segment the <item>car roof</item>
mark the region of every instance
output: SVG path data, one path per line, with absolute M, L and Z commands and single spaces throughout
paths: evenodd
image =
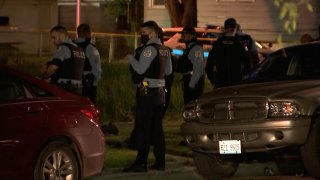
M 302 44 L 298 44 L 286 47 L 285 47 L 274 52 L 274 53 L 278 53 L 277 52 L 285 50 L 287 52 L 289 51 L 292 52 L 290 51 L 294 52 L 298 50 L 296 49 L 302 49 L 311 47 L 318 46 L 320 45 L 320 41 L 312 41 L 314 42 L 310 42 Z

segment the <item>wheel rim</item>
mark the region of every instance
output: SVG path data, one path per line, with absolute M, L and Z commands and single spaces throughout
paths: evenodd
M 73 165 L 71 160 L 67 153 L 63 151 L 55 151 L 50 154 L 49 154 L 44 163 L 43 170 L 43 179 L 46 180 L 74 180 L 74 165 Z

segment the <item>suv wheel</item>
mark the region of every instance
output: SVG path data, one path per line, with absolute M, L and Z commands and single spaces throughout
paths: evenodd
M 74 154 L 71 149 L 65 142 L 55 141 L 50 143 L 44 148 L 40 154 L 36 164 L 34 174 L 35 180 L 45 180 L 58 179 L 62 179 L 79 180 L 79 165 Z
M 238 168 L 239 163 L 225 158 L 225 157 L 229 157 L 225 155 L 212 154 L 208 154 L 197 152 L 194 151 L 193 154 L 194 162 L 199 172 L 204 178 L 209 180 L 220 179 L 233 176 L 237 170 Z
M 320 117 L 318 117 L 318 119 L 317 117 L 312 125 L 311 130 L 311 131 L 308 138 L 306 142 L 302 147 L 301 150 L 301 154 L 305 167 L 307 171 L 312 177 L 319 178 L 320 176 L 320 142 Z

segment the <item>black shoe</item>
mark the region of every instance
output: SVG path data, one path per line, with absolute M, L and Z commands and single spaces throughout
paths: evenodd
M 164 171 L 165 171 L 165 165 L 154 164 L 150 166 L 149 169 L 153 170 Z
M 145 164 L 132 164 L 132 165 L 124 169 L 123 172 L 147 172 L 147 165 Z

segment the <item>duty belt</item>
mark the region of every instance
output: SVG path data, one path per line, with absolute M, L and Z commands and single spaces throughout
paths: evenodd
M 192 75 L 193 73 L 193 71 L 189 71 L 190 72 L 182 73 L 180 74 L 184 75 Z
M 83 75 L 92 74 L 92 72 L 90 71 L 83 71 Z

